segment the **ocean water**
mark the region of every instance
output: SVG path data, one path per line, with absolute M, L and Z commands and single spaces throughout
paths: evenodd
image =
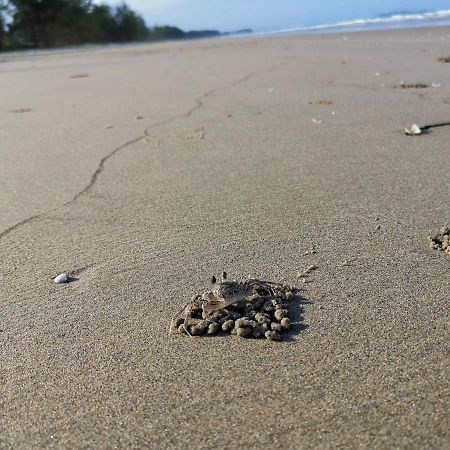
M 445 10 L 431 11 L 416 13 L 386 15 L 373 18 L 364 18 L 333 23 L 308 26 L 301 26 L 282 29 L 256 30 L 250 33 L 233 33 L 208 39 L 217 39 L 240 38 L 259 36 L 268 36 L 298 34 L 314 34 L 364 31 L 390 29 L 435 27 L 440 26 L 450 26 L 450 9 Z M 93 44 L 86 44 L 81 46 L 67 47 L 53 49 L 23 50 L 8 52 L 8 56 L 12 56 L 28 54 L 39 54 L 65 52 L 73 52 L 85 49 L 92 49 L 118 46 L 123 47 L 139 45 L 149 45 L 149 42 L 133 42 L 131 43 Z
M 333 23 L 294 27 L 289 28 L 259 31 L 255 31 L 245 35 L 250 36 L 301 34 L 349 32 L 391 29 L 428 27 L 450 25 L 450 9 L 445 10 L 431 11 L 417 13 L 395 14 L 370 18 L 364 18 Z

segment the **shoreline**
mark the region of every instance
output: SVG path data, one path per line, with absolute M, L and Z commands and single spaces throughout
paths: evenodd
M 237 34 L 223 35 L 215 37 L 176 39 L 171 39 L 151 42 L 149 41 L 142 41 L 123 43 L 93 44 L 87 44 L 79 46 L 42 49 L 31 49 L 4 51 L 0 53 L 0 57 L 5 56 L 19 57 L 20 56 L 40 56 L 64 54 L 69 54 L 77 52 L 84 52 L 113 49 L 126 49 L 131 47 L 152 46 L 156 46 L 168 44 L 177 44 L 229 40 L 271 38 L 297 36 L 317 36 L 321 37 L 332 36 L 332 37 L 344 34 L 364 34 L 405 31 L 405 32 L 440 29 L 445 28 L 450 28 L 450 18 L 449 23 L 432 25 L 431 24 L 412 26 L 403 26 L 380 28 L 354 29 L 351 28 L 339 30 L 320 30 L 286 31 L 278 31 L 256 32 L 248 34 Z M 0 62 L 8 61 L 6 59 Z

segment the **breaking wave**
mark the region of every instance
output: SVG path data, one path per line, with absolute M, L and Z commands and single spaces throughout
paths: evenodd
M 411 27 L 417 27 L 441 25 L 450 25 L 450 9 L 445 10 L 431 11 L 416 13 L 394 14 L 381 16 L 373 18 L 365 18 L 338 22 L 327 24 L 320 24 L 311 26 L 286 28 L 284 29 L 253 33 L 253 35 L 270 34 L 283 34 L 298 33 L 319 32 L 354 31 L 374 29 Z

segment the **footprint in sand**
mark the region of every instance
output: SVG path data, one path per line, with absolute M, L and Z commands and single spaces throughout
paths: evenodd
M 163 142 L 162 139 L 161 139 L 156 136 L 148 135 L 147 137 L 143 139 L 143 141 L 144 143 L 152 146 L 153 147 L 159 147 L 162 143 Z
M 11 113 L 16 113 L 20 114 L 23 113 L 30 112 L 33 110 L 30 108 L 21 108 L 17 109 L 13 109 L 8 112 Z
M 205 135 L 205 127 L 201 127 L 187 132 L 175 133 L 166 134 L 162 136 L 152 135 L 148 134 L 143 140 L 144 143 L 153 147 L 159 147 L 165 140 L 174 139 L 183 139 L 193 141 L 199 141 L 203 139 Z
M 197 128 L 192 131 L 188 132 L 185 136 L 186 141 L 187 140 L 191 140 L 198 141 L 204 139 L 205 135 L 205 128 L 203 127 L 199 127 L 201 128 Z

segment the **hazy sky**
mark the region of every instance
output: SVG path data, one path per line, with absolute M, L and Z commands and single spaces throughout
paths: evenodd
M 243 28 L 251 28 L 255 30 L 270 29 L 276 29 L 293 26 L 305 26 L 349 19 L 371 17 L 384 13 L 400 10 L 406 10 L 417 11 L 425 9 L 429 10 L 450 9 L 450 0 L 300 0 L 126 0 L 130 7 L 141 13 L 149 26 L 157 24 L 166 24 L 175 25 L 185 29 L 217 29 L 221 31 L 231 31 Z M 118 4 L 118 0 L 106 0 L 111 4 Z

